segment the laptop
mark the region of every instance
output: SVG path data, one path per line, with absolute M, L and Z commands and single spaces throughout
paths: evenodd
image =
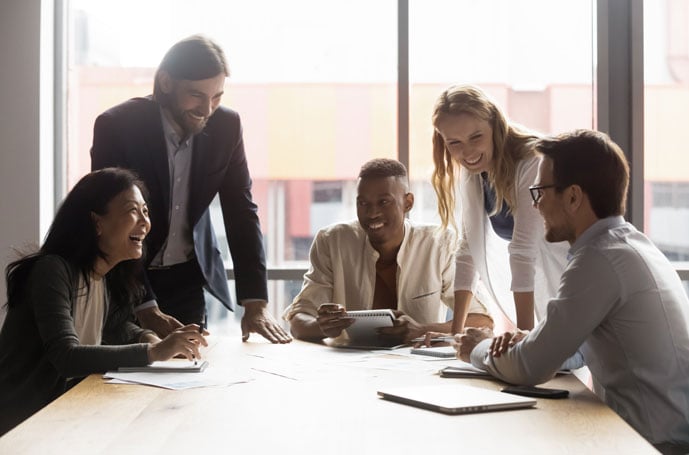
M 427 386 L 393 387 L 379 390 L 378 394 L 381 398 L 392 401 L 425 409 L 452 415 L 527 408 L 535 406 L 537 401 L 532 398 L 513 395 L 493 390 L 463 385 L 429 385 Z

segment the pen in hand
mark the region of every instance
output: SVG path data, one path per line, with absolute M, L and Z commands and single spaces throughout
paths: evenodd
M 198 329 L 199 334 L 203 334 L 203 323 L 202 321 L 199 325 L 199 331 Z M 194 365 L 197 366 L 198 364 L 198 362 L 194 354 L 192 354 L 192 356 L 194 360 Z

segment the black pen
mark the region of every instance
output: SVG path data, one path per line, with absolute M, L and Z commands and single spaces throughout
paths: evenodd
M 198 329 L 199 334 L 203 334 L 203 323 L 202 321 L 199 325 L 199 331 Z M 192 356 L 194 359 L 194 365 L 197 366 L 198 364 L 197 360 L 195 356 L 196 355 L 192 355 Z

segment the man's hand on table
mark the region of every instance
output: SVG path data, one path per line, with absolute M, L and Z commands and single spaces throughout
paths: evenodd
M 267 309 L 267 302 L 263 301 L 244 302 L 244 314 L 241 321 L 242 341 L 247 341 L 252 332 L 260 334 L 272 343 L 278 343 L 282 344 L 291 342 L 292 338 L 275 320 L 270 314 Z
M 506 332 L 501 335 L 494 338 L 491 343 L 490 352 L 493 357 L 499 357 L 509 349 L 528 335 L 529 331 L 519 330 L 513 332 Z

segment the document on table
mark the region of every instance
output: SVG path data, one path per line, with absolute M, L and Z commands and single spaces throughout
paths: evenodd
M 120 367 L 117 371 L 121 373 L 124 372 L 169 373 L 197 373 L 202 372 L 208 367 L 208 362 L 204 360 L 203 361 L 174 359 L 173 360 L 161 361 L 155 361 L 146 366 L 136 367 Z
M 180 390 L 199 387 L 222 387 L 251 381 L 255 378 L 248 370 L 240 371 L 210 366 L 203 371 L 197 373 L 181 372 L 183 373 L 169 372 L 123 372 L 111 371 L 104 374 L 104 379 L 109 379 L 108 383 L 116 383 L 121 384 L 125 383 L 147 385 L 174 390 Z

